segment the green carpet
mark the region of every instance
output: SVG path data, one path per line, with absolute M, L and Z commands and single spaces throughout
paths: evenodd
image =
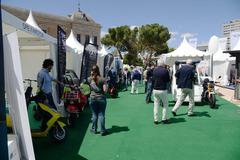
M 145 94 L 132 95 L 128 92 L 121 92 L 119 95 L 120 98 L 112 99 L 108 99 L 106 115 L 106 127 L 110 130 L 110 135 L 103 137 L 98 134 L 94 135 L 89 132 L 91 112 L 87 108 L 80 116 L 77 127 L 73 129 L 68 129 L 69 135 L 65 143 L 61 144 L 56 144 L 49 142 L 49 138 L 33 139 L 35 154 L 37 160 L 87 160 L 138 160 L 186 160 L 190 159 L 197 160 L 240 160 L 240 108 L 218 97 L 217 105 L 219 109 L 210 109 L 208 105 L 198 105 L 194 110 L 197 115 L 196 117 L 189 117 L 186 115 L 187 109 L 187 104 L 184 104 L 178 111 L 179 116 L 173 118 L 170 111 L 174 104 L 170 101 L 168 116 L 172 123 L 167 125 L 155 125 L 153 122 L 153 103 L 149 104 L 145 104 Z

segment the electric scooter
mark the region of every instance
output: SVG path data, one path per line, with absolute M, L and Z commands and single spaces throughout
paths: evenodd
M 215 85 L 214 81 L 211 81 L 207 78 L 205 78 L 203 82 L 203 91 L 201 99 L 202 102 L 208 102 L 210 106 L 210 108 L 216 108 L 216 102 L 215 89 Z
M 75 83 L 74 85 L 72 81 L 70 82 L 68 81 L 72 79 L 67 78 L 65 79 L 65 83 L 63 95 L 64 105 L 66 110 L 68 114 L 67 119 L 67 124 L 71 127 L 73 128 L 76 124 L 76 121 L 79 116 L 79 113 L 82 112 L 87 102 L 87 98 L 81 91 L 81 87 L 79 88 Z
M 28 115 L 31 129 L 31 133 L 33 137 L 45 137 L 49 136 L 51 140 L 55 142 L 60 143 L 64 142 L 67 136 L 67 132 L 65 128 L 66 124 L 65 124 L 58 119 L 62 116 L 58 113 L 58 112 L 52 109 L 45 103 L 46 99 L 46 97 L 40 93 L 35 96 L 32 96 L 32 88 L 31 84 L 32 82 L 36 82 L 36 80 L 26 79 L 24 80 L 29 83 L 29 85 L 25 93 L 27 105 Z M 8 127 L 12 127 L 12 123 L 11 122 L 9 114 L 7 117 L 7 125 Z

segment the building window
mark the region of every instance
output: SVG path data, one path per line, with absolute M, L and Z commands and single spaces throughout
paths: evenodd
M 89 35 L 86 35 L 85 38 L 85 43 L 89 43 L 90 38 Z
M 94 36 L 94 44 L 97 45 L 97 36 Z
M 79 34 L 77 34 L 77 39 L 80 44 L 81 42 L 81 35 Z

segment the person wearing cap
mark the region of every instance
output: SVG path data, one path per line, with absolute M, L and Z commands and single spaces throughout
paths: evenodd
M 154 124 L 158 124 L 159 122 L 158 123 L 159 114 L 158 116 L 159 111 L 159 107 L 161 104 L 163 108 L 162 111 L 162 124 L 166 124 L 170 122 L 168 121 L 167 117 L 168 101 L 167 95 L 168 91 L 168 84 L 170 81 L 169 71 L 166 68 L 163 60 L 161 58 L 158 62 L 158 67 L 156 67 L 153 71 L 153 78 L 152 76 L 153 84 L 153 88 L 154 106 Z
M 190 59 L 189 58 L 186 62 L 186 64 L 181 66 L 181 68 L 176 72 L 175 76 L 177 79 L 177 85 L 179 89 L 180 87 L 181 93 L 179 98 L 178 98 L 176 103 L 172 110 L 172 112 L 173 116 L 177 116 L 176 112 L 180 107 L 181 105 L 184 101 L 187 96 L 189 96 L 189 103 L 188 112 L 188 116 L 194 116 L 193 112 L 194 102 L 194 90 L 193 86 L 195 71 L 194 67 L 192 64 L 192 60 Z

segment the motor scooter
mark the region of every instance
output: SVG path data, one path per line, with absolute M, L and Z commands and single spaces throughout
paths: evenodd
M 83 94 L 89 92 L 86 92 L 86 86 L 83 85 L 79 87 L 75 84 L 73 84 L 73 81 L 69 77 L 65 79 L 65 84 L 62 98 L 64 101 L 64 105 L 67 112 L 68 113 L 67 118 L 67 124 L 71 127 L 73 128 L 76 124 L 76 121 L 79 116 L 79 113 L 83 111 L 84 108 L 87 103 L 87 99 L 86 95 Z M 85 90 L 83 91 L 80 89 L 84 88 Z
M 56 111 L 57 110 L 52 109 L 45 103 L 46 99 L 46 97 L 40 93 L 35 96 L 32 95 L 32 88 L 31 84 L 32 82 L 36 82 L 36 80 L 26 79 L 25 79 L 29 84 L 29 85 L 25 92 L 25 96 L 27 104 L 28 115 L 31 129 L 31 133 L 33 137 L 45 137 L 49 136 L 52 141 L 59 143 L 64 142 L 67 136 L 67 132 L 65 128 L 66 124 L 65 124 L 58 119 L 62 116 Z M 10 115 L 7 115 L 7 127 L 13 128 Z
M 206 77 L 203 81 L 202 87 L 203 85 L 203 90 L 201 98 L 202 103 L 203 102 L 208 102 L 210 106 L 210 108 L 216 108 L 216 102 L 215 89 L 215 85 L 214 81 L 211 81 L 207 78 Z

